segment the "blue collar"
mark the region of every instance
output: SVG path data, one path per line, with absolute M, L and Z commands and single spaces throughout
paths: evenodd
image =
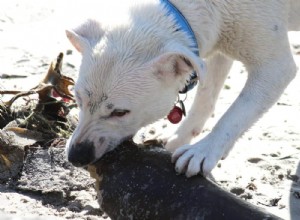
M 190 46 L 195 54 L 199 57 L 199 49 L 195 34 L 194 33 L 190 25 L 186 19 L 181 12 L 177 9 L 175 5 L 174 5 L 168 0 L 160 0 L 160 1 L 163 5 L 167 11 L 167 16 L 172 16 L 177 25 L 179 29 L 180 30 L 184 31 L 192 41 L 192 43 Z M 184 94 L 191 90 L 197 85 L 198 77 L 197 72 L 193 71 L 190 76 L 190 78 L 186 86 L 178 93 Z
M 194 53 L 198 56 L 199 56 L 198 45 L 195 35 L 190 25 L 186 19 L 181 12 L 177 9 L 175 5 L 174 5 L 168 0 L 160 0 L 160 1 L 164 6 L 167 11 L 167 16 L 172 16 L 177 25 L 179 29 L 185 32 L 193 42 L 190 46 L 193 50 Z

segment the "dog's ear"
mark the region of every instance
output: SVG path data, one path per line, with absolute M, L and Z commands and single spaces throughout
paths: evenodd
M 185 80 L 189 78 L 189 77 L 193 70 L 197 73 L 200 83 L 202 86 L 205 79 L 206 71 L 206 66 L 203 60 L 191 51 L 183 47 L 174 46 L 172 47 L 168 47 L 164 49 L 164 52 L 153 60 L 152 61 L 152 67 L 156 68 L 155 74 L 160 78 L 168 80 L 181 79 Z
M 91 19 L 89 19 L 77 27 L 71 30 L 66 30 L 66 34 L 68 38 L 72 44 L 80 53 L 84 53 L 84 50 L 92 48 L 101 38 L 103 36 L 104 32 L 99 22 L 95 20 Z

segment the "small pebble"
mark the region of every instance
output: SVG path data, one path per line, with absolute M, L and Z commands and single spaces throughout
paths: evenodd
M 70 49 L 69 48 L 66 52 L 66 55 L 72 55 L 73 53 L 74 52 Z

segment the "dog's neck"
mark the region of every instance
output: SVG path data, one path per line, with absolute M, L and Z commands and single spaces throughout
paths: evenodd
M 166 16 L 172 16 L 173 19 L 177 26 L 179 31 L 185 32 L 191 42 L 190 48 L 198 57 L 199 55 L 199 49 L 197 40 L 194 32 L 188 21 L 187 21 L 185 17 L 177 7 L 172 3 L 168 0 L 160 0 L 160 3 L 163 5 L 167 12 Z M 187 84 L 179 93 L 183 94 L 186 93 L 194 88 L 197 84 L 198 79 L 197 72 L 193 71 Z
M 220 30 L 222 25 L 220 19 L 222 15 L 220 13 L 215 4 L 210 1 L 206 1 L 184 0 L 186 1 L 178 0 L 169 0 L 178 9 L 188 22 L 192 29 L 196 38 L 198 43 L 199 55 L 202 59 L 210 56 L 212 51 L 213 51 L 216 44 L 219 39 Z
M 192 42 L 192 43 L 190 46 L 193 52 L 198 56 L 199 56 L 199 52 L 198 43 L 194 32 L 192 28 L 189 23 L 185 17 L 177 7 L 172 3 L 168 0 L 160 0 L 161 3 L 165 8 L 167 12 L 167 16 L 172 16 L 177 25 L 179 30 L 185 32 L 188 36 Z

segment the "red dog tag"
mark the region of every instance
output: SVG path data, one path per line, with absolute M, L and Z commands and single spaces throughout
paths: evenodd
M 181 108 L 177 106 L 174 106 L 174 107 L 170 112 L 167 117 L 170 122 L 174 124 L 176 124 L 180 122 L 182 118 L 183 112 Z

